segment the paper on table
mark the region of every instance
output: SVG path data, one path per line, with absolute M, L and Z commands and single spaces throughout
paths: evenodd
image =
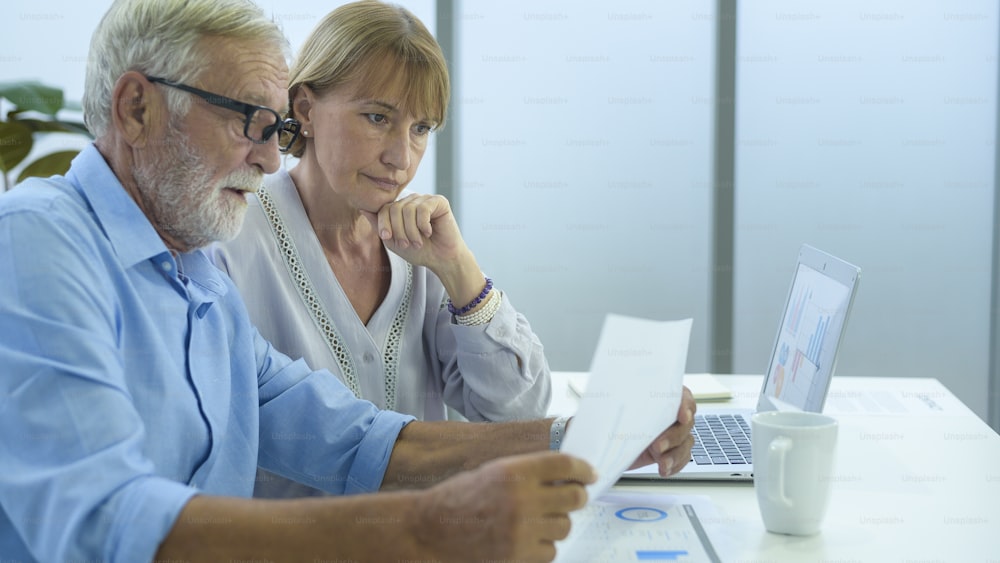
M 720 562 L 719 548 L 728 547 L 725 543 L 713 545 L 713 535 L 717 541 L 726 538 L 724 531 L 720 529 L 718 512 L 707 496 L 697 495 L 668 495 L 656 493 L 630 493 L 612 491 L 588 503 L 587 507 L 571 513 L 572 526 L 569 537 L 556 543 L 557 551 L 556 563 L 577 563 L 581 561 L 631 561 L 642 560 L 700 562 Z
M 590 370 L 590 380 L 560 450 L 588 461 L 598 473 L 598 481 L 586 487 L 591 498 L 596 498 L 608 490 L 653 439 L 675 421 L 681 400 L 684 374 L 692 320 L 670 321 L 656 321 L 609 314 L 605 320 Z
M 695 401 L 700 402 L 720 401 L 732 399 L 732 391 L 711 374 L 705 373 L 684 374 L 683 383 L 691 392 Z M 589 376 L 586 372 L 568 374 L 567 385 L 577 398 L 586 392 Z

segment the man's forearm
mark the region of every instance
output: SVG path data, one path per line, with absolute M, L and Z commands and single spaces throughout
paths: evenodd
M 426 547 L 417 543 L 421 517 L 417 514 L 420 504 L 414 497 L 424 493 L 403 491 L 383 494 L 284 500 L 247 499 L 226 497 L 196 496 L 188 502 L 168 536 L 160 546 L 155 560 L 200 562 L 230 560 L 309 561 L 333 559 L 359 561 L 395 561 L 401 558 L 420 559 Z
M 552 418 L 539 420 L 496 423 L 441 422 L 412 422 L 401 431 L 394 447 L 382 485 L 382 490 L 428 487 L 462 471 L 476 468 L 486 462 L 500 457 L 548 450 Z

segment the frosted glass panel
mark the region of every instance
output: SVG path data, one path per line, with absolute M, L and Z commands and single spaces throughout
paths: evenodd
M 460 221 L 466 238 L 484 269 L 528 318 L 543 341 L 553 369 L 587 370 L 605 313 L 612 312 L 658 319 L 695 318 L 688 364 L 690 370 L 707 369 L 710 217 L 710 170 L 715 23 L 713 2 L 543 2 L 521 0 L 505 2 L 458 2 L 458 45 L 457 154 Z
M 837 367 L 840 375 L 937 377 L 985 419 L 988 368 L 993 179 L 996 151 L 997 3 L 973 0 L 919 3 L 854 0 L 820 4 L 789 1 L 741 3 L 738 18 L 736 273 L 734 371 L 758 373 L 765 367 L 798 246 L 805 241 L 863 267 L 862 280 Z

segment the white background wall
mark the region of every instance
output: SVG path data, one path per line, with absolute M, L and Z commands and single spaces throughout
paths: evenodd
M 862 281 L 837 369 L 840 375 L 937 377 L 986 419 L 988 375 L 994 167 L 996 163 L 997 3 L 983 0 L 926 2 L 854 0 L 828 3 L 765 0 L 738 3 L 737 36 L 735 273 L 733 370 L 760 374 L 765 368 L 799 245 L 808 242 L 862 266 Z M 508 2 L 492 7 L 469 0 L 461 2 L 458 60 L 460 139 L 458 157 L 463 228 L 485 267 L 498 278 L 541 335 L 555 369 L 586 369 L 605 312 L 665 318 L 695 317 L 688 371 L 709 366 L 710 204 L 715 2 Z
M 482 267 L 495 279 L 540 333 L 553 369 L 586 370 L 605 315 L 610 312 L 657 319 L 694 318 L 688 367 L 699 372 L 707 368 L 710 258 L 710 226 L 714 24 L 711 1 L 699 0 L 674 2 L 546 2 L 515 0 L 500 3 L 460 2 L 456 63 L 460 216 L 466 239 L 478 253 Z
M 885 0 L 803 4 L 789 0 L 740 2 L 737 41 L 734 369 L 739 372 L 763 371 L 798 245 L 806 241 L 861 265 L 864 274 L 838 369 L 841 375 L 937 376 L 982 417 L 986 418 L 992 251 L 993 172 L 996 164 L 997 4 L 994 0 L 906 1 Z M 613 312 L 664 319 L 694 317 L 688 370 L 701 371 L 709 366 L 712 123 L 715 3 L 710 0 L 598 2 L 456 0 L 455 115 L 458 209 L 464 232 L 483 265 L 528 317 L 544 341 L 553 369 L 587 369 L 604 313 Z M 87 45 L 103 6 L 59 0 L 15 1 L 7 2 L 5 32 L 0 35 L 0 81 L 33 78 L 64 87 L 69 98 L 80 100 Z M 296 47 L 322 15 L 342 2 L 276 2 L 264 2 Z M 401 0 L 434 30 L 434 0 Z M 429 153 L 413 187 L 434 191 L 434 155 Z
M 998 3 L 992 1 L 968 0 L 929 2 L 844 0 L 815 7 L 790 0 L 741 3 L 738 18 L 736 265 L 734 370 L 758 372 L 766 359 L 759 353 L 773 343 L 772 327 L 785 294 L 790 258 L 801 241 L 811 243 L 862 266 L 862 277 L 837 373 L 870 376 L 891 375 L 939 378 L 981 416 L 986 419 L 989 349 L 994 180 L 996 145 Z

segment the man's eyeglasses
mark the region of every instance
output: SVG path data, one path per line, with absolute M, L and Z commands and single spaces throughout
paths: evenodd
M 289 118 L 282 120 L 278 112 L 270 108 L 241 102 L 233 99 L 159 77 L 146 76 L 146 80 L 182 90 L 200 97 L 210 104 L 232 110 L 244 115 L 245 119 L 244 130 L 244 135 L 256 144 L 266 144 L 277 132 L 278 136 L 278 146 L 281 151 L 287 151 L 297 138 L 301 127 L 300 123 L 294 119 Z

